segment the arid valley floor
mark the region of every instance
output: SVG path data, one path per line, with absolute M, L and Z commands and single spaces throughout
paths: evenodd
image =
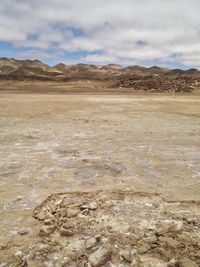
M 0 267 L 7 266 L 57 266 L 143 266 L 160 267 L 169 266 L 191 267 L 200 266 L 200 95 L 174 95 L 100 94 L 21 94 L 1 92 L 0 99 Z

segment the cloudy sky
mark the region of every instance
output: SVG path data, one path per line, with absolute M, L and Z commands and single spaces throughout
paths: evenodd
M 79 62 L 85 63 L 102 64 L 115 63 L 125 65 L 139 65 L 148 66 L 157 65 L 178 68 L 186 68 L 195 67 L 200 68 L 200 0 L 0 0 L 0 57 L 12 57 L 20 59 L 39 59 L 51 65 L 61 62 L 67 64 L 71 64 Z

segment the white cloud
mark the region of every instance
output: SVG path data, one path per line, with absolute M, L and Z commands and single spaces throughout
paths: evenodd
M 45 50 L 48 55 L 52 56 L 48 49 L 52 49 L 59 54 L 87 51 L 84 56 L 80 54 L 80 61 L 99 63 L 109 62 L 125 64 L 150 64 L 156 62 L 163 62 L 175 64 L 184 64 L 189 67 L 193 66 L 200 67 L 199 59 L 200 45 L 200 1 L 198 0 L 124 0 L 86 0 L 82 1 L 78 0 L 45 0 L 41 1 L 37 0 L 1 0 L 0 11 L 0 41 L 5 41 L 12 42 L 13 45 L 21 47 L 27 47 L 37 55 L 38 49 Z

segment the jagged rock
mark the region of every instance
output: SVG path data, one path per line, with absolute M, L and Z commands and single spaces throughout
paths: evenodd
M 101 266 L 105 264 L 109 261 L 111 257 L 112 249 L 110 245 L 105 245 L 107 246 L 101 247 L 90 255 L 89 257 L 89 261 L 90 263 L 93 267 L 97 267 Z

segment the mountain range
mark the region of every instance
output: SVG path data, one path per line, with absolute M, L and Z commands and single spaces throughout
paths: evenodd
M 116 64 L 100 65 L 81 64 L 71 65 L 67 65 L 60 63 L 54 66 L 49 66 L 38 60 L 19 60 L 11 58 L 0 58 L 0 81 L 11 80 L 22 81 L 26 80 L 59 82 L 66 83 L 72 81 L 82 81 L 83 84 L 87 80 L 101 82 L 104 87 L 113 88 L 129 88 L 133 90 L 150 91 L 162 91 L 189 92 L 199 89 L 200 81 L 200 71 L 193 69 L 186 70 L 162 68 L 157 66 L 153 66 L 149 68 L 138 66 L 131 66 L 125 67 Z

